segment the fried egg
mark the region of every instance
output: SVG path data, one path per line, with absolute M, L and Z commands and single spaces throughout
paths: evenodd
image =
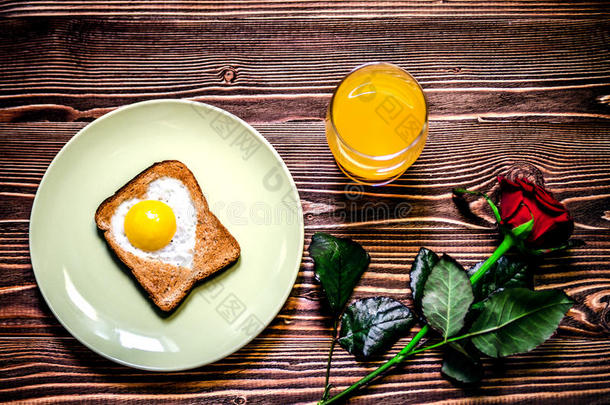
M 118 206 L 111 219 L 111 230 L 115 241 L 121 248 L 141 258 L 159 261 L 177 266 L 192 268 L 195 245 L 197 221 L 196 211 L 188 189 L 182 181 L 171 177 L 163 177 L 149 183 L 146 195 L 141 199 L 136 198 L 127 200 Z

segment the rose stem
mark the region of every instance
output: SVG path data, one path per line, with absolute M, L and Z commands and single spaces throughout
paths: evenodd
M 335 315 L 335 317 L 333 321 L 333 325 L 332 340 L 328 356 L 326 371 L 325 378 L 324 391 L 322 397 L 322 401 L 326 400 L 328 396 L 330 388 L 329 382 L 332 357 L 337 338 L 338 320 L 338 316 Z
M 351 393 L 375 378 L 388 369 L 401 362 L 411 355 L 414 348 L 419 342 L 429 331 L 429 327 L 426 323 L 421 329 L 403 349 L 392 358 L 360 380 L 350 386 L 343 391 L 327 400 L 320 401 L 317 405 L 324 405 L 333 403 L 342 399 L 346 399 Z M 470 280 L 472 284 L 476 283 L 491 266 L 505 253 L 514 245 L 514 238 L 508 233 L 501 243 L 492 254 L 475 273 L 471 276 Z

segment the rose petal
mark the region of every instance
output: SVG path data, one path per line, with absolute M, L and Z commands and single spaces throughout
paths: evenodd
M 550 226 L 544 230 L 541 234 L 534 238 L 532 233 L 527 241 L 529 247 L 536 248 L 548 248 L 560 246 L 566 242 L 572 234 L 574 228 L 573 221 L 564 221 L 550 222 Z
M 525 192 L 529 194 L 534 195 L 534 185 L 522 179 L 516 179 L 517 183 Z
M 518 185 L 505 178 L 506 177 L 499 176 L 498 179 L 500 183 L 501 194 L 500 195 L 500 210 L 502 218 L 508 218 L 514 215 L 519 208 L 519 204 L 523 201 L 523 197 L 522 192 Z
M 532 218 L 532 214 L 531 209 L 527 203 L 522 204 L 517 211 L 511 218 L 508 222 L 513 229 L 531 220 Z M 535 221 L 534 224 L 535 227 Z
M 514 228 L 530 220 L 534 216 L 534 222 L 532 230 L 526 241 L 527 245 L 534 248 L 545 248 L 557 246 L 566 242 L 571 235 L 574 227 L 573 221 L 565 206 L 554 198 L 547 190 L 524 179 L 517 179 L 513 182 L 502 176 L 497 176 L 500 184 L 500 209 L 503 223 Z
M 550 210 L 558 213 L 562 213 L 567 211 L 564 205 L 560 202 L 555 199 L 543 189 L 537 186 L 535 195 L 538 202 Z

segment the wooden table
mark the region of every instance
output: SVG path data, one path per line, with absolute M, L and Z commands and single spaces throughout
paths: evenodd
M 440 377 L 440 352 L 419 355 L 353 398 L 353 403 L 495 403 L 596 404 L 610 403 L 610 12 L 604 1 L 533 1 L 315 2 L 247 1 L 243 2 L 15 1 L 0 4 L 0 306 L 0 401 L 176 402 L 238 404 L 315 402 L 321 395 L 330 330 L 329 320 L 320 309 L 320 290 L 313 277 L 311 260 L 306 253 L 293 292 L 278 316 L 260 336 L 238 352 L 214 364 L 187 372 L 153 373 L 123 367 L 102 358 L 72 338 L 50 313 L 35 283 L 28 250 L 28 218 L 39 181 L 56 153 L 83 125 L 121 105 L 157 98 L 185 98 L 209 103 L 231 111 L 254 125 L 278 150 L 298 184 L 305 216 L 306 247 L 316 230 L 356 239 L 371 253 L 372 263 L 355 291 L 354 298 L 383 294 L 410 304 L 409 265 L 421 245 L 449 253 L 466 265 L 485 259 L 497 243 L 496 229 L 483 218 L 475 221 L 457 210 L 450 197 L 453 186 L 488 190 L 497 175 L 519 160 L 534 164 L 545 177 L 547 187 L 572 210 L 576 223 L 575 236 L 586 241 L 586 246 L 546 259 L 534 278 L 538 289 L 562 288 L 577 302 L 554 337 L 532 353 L 510 357 L 501 367 L 489 367 L 480 388 L 464 390 Z M 345 191 L 350 184 L 337 168 L 325 142 L 323 119 L 332 89 L 351 68 L 369 61 L 391 61 L 407 69 L 423 84 L 430 106 L 430 137 L 422 156 L 410 170 L 389 187 L 361 189 L 355 202 Z M 379 361 L 357 362 L 341 349 L 337 350 L 331 381 L 338 387 L 346 387 L 396 353 L 405 339 Z M 412 207 L 407 214 L 381 219 L 362 214 L 366 202 L 382 202 L 392 207 L 405 202 Z

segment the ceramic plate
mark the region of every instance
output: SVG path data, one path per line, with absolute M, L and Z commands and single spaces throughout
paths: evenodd
M 195 102 L 172 100 L 159 100 L 138 103 L 115 110 L 88 125 L 69 141 L 52 162 L 41 182 L 33 205 L 30 229 L 30 250 L 35 276 L 44 297 L 54 314 L 71 334 L 94 351 L 121 364 L 143 369 L 168 371 L 189 369 L 216 361 L 236 351 L 258 335 L 276 316 L 290 293 L 301 263 L 304 236 L 301 205 L 293 179 L 278 153 L 257 131 L 240 119 L 218 108 Z M 167 317 L 159 312 L 136 282 L 129 270 L 114 257 L 94 224 L 94 214 L 99 204 L 137 174 L 155 162 L 167 159 L 181 160 L 194 173 L 212 210 L 238 241 L 242 250 L 238 262 L 216 277 L 195 287 L 176 311 Z

